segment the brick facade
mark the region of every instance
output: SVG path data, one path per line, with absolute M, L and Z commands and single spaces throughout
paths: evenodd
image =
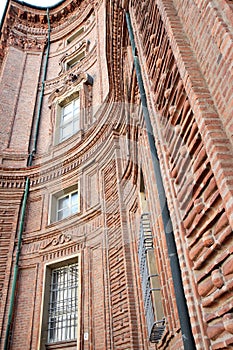
M 96 349 L 149 349 L 233 349 L 233 320 L 232 287 L 233 266 L 232 249 L 233 207 L 232 156 L 232 100 L 233 6 L 230 0 L 177 0 L 111 1 L 65 0 L 49 10 L 10 0 L 1 28 L 0 65 L 0 185 L 0 301 L 0 349 Z M 79 272 L 77 338 L 49 343 L 47 338 L 50 278 L 50 271 L 78 258 Z M 59 134 L 61 126 L 61 110 L 76 97 L 80 100 L 79 130 L 61 142 Z M 170 249 L 164 227 L 164 209 L 167 204 L 171 221 L 181 283 L 178 289 L 170 254 Z M 78 211 L 60 220 L 56 214 L 56 203 L 71 191 L 78 191 Z M 152 148 L 148 136 L 141 85 L 145 90 L 154 144 Z M 186 343 L 186 331 L 180 310 L 180 302 L 186 306 L 192 336 Z M 130 15 L 136 48 L 132 54 L 132 41 L 127 28 L 126 13 Z M 141 241 L 143 217 L 147 217 L 145 239 Z M 138 81 L 139 74 L 135 67 L 137 58 L 141 66 L 142 81 Z M 155 171 L 155 162 L 161 172 L 162 184 L 159 183 Z M 151 329 L 149 326 L 150 304 L 154 315 Z M 183 290 L 184 298 L 179 300 L 177 289 Z M 151 150 L 155 145 L 158 155 L 158 162 Z M 12 318 L 8 313 L 13 299 Z M 152 273 L 144 282 L 147 269 Z M 163 199 L 161 185 L 165 192 Z

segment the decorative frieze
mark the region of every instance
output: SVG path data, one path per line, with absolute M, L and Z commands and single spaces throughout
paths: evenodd
M 53 249 L 58 246 L 62 246 L 65 244 L 70 242 L 72 238 L 71 234 L 66 234 L 60 233 L 46 239 L 36 240 L 38 241 L 33 240 L 33 242 L 29 243 L 25 243 L 22 248 L 22 254 L 38 253 L 44 251 Z
M 16 32 L 13 30 L 12 30 L 9 35 L 8 40 L 8 42 L 7 42 L 9 46 L 13 46 L 23 50 L 39 51 L 43 51 L 44 48 L 47 42 L 47 40 L 46 36 L 41 38 L 36 38 L 35 36 L 31 37 L 23 35 L 20 33 Z

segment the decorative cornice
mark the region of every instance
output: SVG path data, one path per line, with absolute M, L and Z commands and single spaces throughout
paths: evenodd
M 93 65 L 96 60 L 96 46 L 93 47 L 93 48 L 84 59 L 68 71 L 71 73 L 69 74 L 78 75 L 80 74 L 80 68 L 81 68 L 87 71 L 89 69 L 90 65 Z M 48 93 L 53 93 L 53 90 L 61 89 L 63 87 L 66 82 L 67 75 L 67 71 L 64 72 L 64 73 L 54 79 L 48 80 L 45 83 L 45 92 Z
M 77 144 L 65 154 L 65 158 L 60 155 L 57 159 L 53 158 L 51 165 L 51 158 L 41 166 L 36 166 L 28 168 L 11 169 L 7 169 L 3 167 L 0 170 L 0 175 L 1 179 L 0 183 L 0 187 L 5 188 L 24 188 L 25 184 L 25 178 L 26 176 L 30 177 L 30 186 L 33 187 L 42 186 L 46 183 L 50 182 L 64 175 L 72 174 L 75 169 L 80 169 L 80 165 L 85 163 L 99 155 L 101 150 L 112 133 L 113 119 L 110 123 L 103 120 L 98 125 L 98 129 L 95 124 L 92 129 L 90 129 L 83 139 L 81 143 Z M 121 104 L 116 104 L 106 103 L 99 112 L 105 117 L 109 115 L 119 116 L 120 112 L 119 108 L 123 108 Z
M 7 46 L 13 46 L 24 50 L 41 51 L 43 50 L 47 42 L 47 40 L 46 36 L 45 36 L 38 38 L 34 37 L 36 36 L 30 37 L 22 34 L 13 30 L 9 33 L 9 34 L 7 42 Z
M 107 44 L 108 46 L 107 51 L 109 66 L 109 74 L 112 87 L 113 85 L 114 101 L 121 101 L 124 95 L 122 66 L 123 68 L 123 54 L 122 50 L 124 46 L 123 42 L 126 38 L 122 30 L 124 21 L 124 14 L 123 10 L 121 6 L 121 0 L 113 0 L 111 4 L 107 4 L 107 10 L 112 16 L 108 16 L 108 20 L 107 24 L 108 26 L 108 30 L 111 34 L 112 40 L 109 40 Z M 111 22 L 110 17 L 112 20 Z
M 0 64 L 5 54 L 5 49 L 8 44 L 8 37 L 11 36 L 10 40 L 12 45 L 16 46 L 22 49 L 42 50 L 45 43 L 45 39 L 48 29 L 47 16 L 46 9 L 31 6 L 12 1 L 10 0 L 2 28 L 0 47 Z M 69 0 L 49 10 L 50 22 L 52 32 L 60 31 L 64 29 L 69 25 L 78 21 L 81 23 L 90 12 L 96 5 L 94 0 Z M 33 39 L 29 37 L 33 35 Z M 37 42 L 33 42 L 34 39 Z
M 63 76 L 63 80 L 62 87 L 55 90 L 51 94 L 48 101 L 50 107 L 51 107 L 55 100 L 56 102 L 62 98 L 62 101 L 64 101 L 66 97 L 71 95 L 73 91 L 79 91 L 78 86 L 82 83 L 84 83 L 92 85 L 93 83 L 93 79 L 87 72 L 83 72 L 79 71 L 81 72 L 77 72 L 77 74 L 71 73 L 67 75 Z

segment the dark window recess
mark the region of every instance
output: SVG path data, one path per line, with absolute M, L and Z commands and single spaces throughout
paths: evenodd
M 144 305 L 145 315 L 146 319 L 149 338 L 150 342 L 158 343 L 162 336 L 163 332 L 165 328 L 165 320 L 163 316 L 160 285 L 156 265 L 152 234 L 150 224 L 150 216 L 147 212 L 141 215 L 140 230 L 140 235 L 138 251 L 140 268 L 140 272 Z

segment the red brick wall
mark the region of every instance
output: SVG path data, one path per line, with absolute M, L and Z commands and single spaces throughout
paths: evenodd
M 213 66 L 213 61 L 219 54 L 219 49 L 213 45 L 213 39 L 204 29 L 207 18 L 213 12 L 207 12 L 202 20 L 194 1 L 184 2 L 173 1 L 177 6 L 179 17 L 171 1 L 158 1 L 140 4 L 133 1 L 133 22 L 141 64 L 143 68 L 144 82 L 147 90 L 150 109 L 162 170 L 163 178 L 173 224 L 185 291 L 196 345 L 200 349 L 211 347 L 215 349 L 231 344 L 233 340 L 229 329 L 224 320 L 231 317 L 231 305 L 225 306 L 232 296 L 229 276 L 231 272 L 224 269 L 225 264 L 231 260 L 231 250 L 225 251 L 226 246 L 231 246 L 232 218 L 232 185 L 230 180 L 232 172 L 232 152 L 228 130 L 224 130 L 224 120 L 211 83 L 214 79 L 218 81 L 218 94 L 223 91 L 222 85 L 224 73 L 220 70 L 216 70 L 213 79 L 211 70 L 202 67 L 206 64 Z M 211 57 L 201 60 L 198 51 L 206 54 L 205 44 L 213 50 Z M 225 102 L 225 114 L 230 115 L 231 101 Z M 222 23 L 221 14 L 214 8 L 215 20 Z M 221 67 L 230 67 L 224 52 L 221 53 L 224 57 Z M 232 83 L 223 87 L 230 92 Z M 199 2 L 200 8 L 210 2 Z M 199 28 L 191 24 L 198 23 Z M 203 290 L 199 289 L 203 282 Z M 211 345 L 207 344 L 209 337 Z M 220 36 L 220 30 L 216 32 Z
M 131 65 L 132 61 L 126 29 L 123 25 L 123 13 L 118 1 L 94 5 L 94 22 L 87 21 L 88 32 L 85 39 L 90 39 L 90 54 L 79 67 L 92 76 L 94 83 L 85 90 L 90 96 L 82 100 L 92 105 L 95 116 L 89 115 L 81 132 L 58 146 L 54 142 L 56 111 L 54 101 L 62 89 L 67 92 L 72 84 L 62 65 L 67 56 L 79 47 L 66 45 L 66 38 L 87 18 L 92 6 L 90 1 L 83 1 L 78 7 L 67 1 L 51 12 L 51 47 L 39 133 L 38 150 L 32 168 L 25 168 L 40 71 L 42 47 L 32 50 L 26 45 L 4 40 L 1 50 L 5 49 L 1 77 L 0 103 L 2 168 L 0 169 L 3 203 L 1 209 L 2 229 L 0 239 L 2 254 L 0 261 L 0 271 L 6 270 L 6 280 L 0 276 L 3 305 L 1 322 L 5 331 L 7 319 L 6 301 L 11 297 L 8 288 L 18 212 L 25 176 L 30 176 L 31 183 L 24 228 L 14 315 L 12 349 L 36 349 L 39 344 L 43 295 L 43 277 L 45 266 L 77 254 L 81 255 L 81 313 L 79 346 L 83 349 L 182 349 L 183 345 L 169 261 L 149 148 L 143 120 L 136 77 Z M 230 3 L 222 0 L 214 5 L 211 0 L 130 1 L 130 9 L 157 148 L 177 246 L 185 293 L 197 350 L 231 347 L 233 342 L 231 325 L 232 313 L 232 202 L 231 85 L 231 39 L 232 31 Z M 142 210 L 140 204 L 140 168 L 143 173 L 154 238 L 155 252 L 160 278 L 163 310 L 166 321 L 165 331 L 158 345 L 149 343 L 145 320 L 138 261 L 139 222 Z M 45 37 L 47 32 L 45 11 L 37 9 L 29 10 L 27 6 L 13 3 L 5 24 L 22 31 L 27 27 L 31 37 Z M 51 195 L 76 183 L 80 183 L 81 201 L 80 212 L 60 222 L 49 223 Z M 123 54 L 128 60 L 128 70 L 124 72 Z M 126 107 L 120 100 L 130 102 Z M 88 340 L 84 340 L 84 333 L 88 334 Z M 8 195 L 11 203 L 8 209 Z M 4 38 L 8 35 L 5 29 Z
M 220 1 L 216 2 L 207 0 L 207 1 L 190 0 L 186 1 L 175 1 L 174 3 L 186 34 L 194 52 L 202 73 L 205 78 L 207 84 L 217 110 L 229 139 L 232 143 L 232 119 L 231 117 L 233 109 L 232 90 L 233 81 L 232 70 L 232 62 L 233 54 L 232 50 L 233 38 L 232 34 L 233 18 L 233 10 L 230 6 L 229 2 L 225 1 Z

